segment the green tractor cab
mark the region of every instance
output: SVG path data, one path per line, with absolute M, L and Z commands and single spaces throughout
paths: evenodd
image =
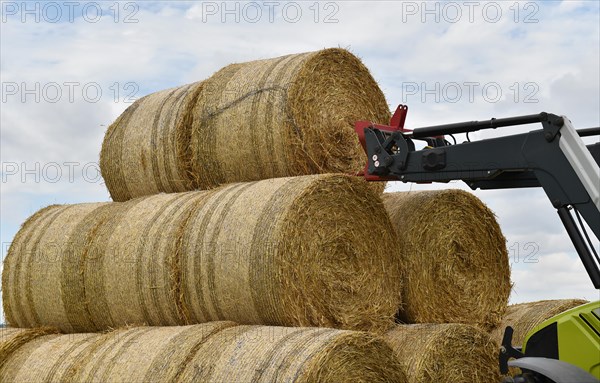
M 566 311 L 549 319 L 537 326 L 527 334 L 521 349 L 512 347 L 510 343 L 512 339 L 512 328 L 507 328 L 504 337 L 500 355 L 500 368 L 502 373 L 507 374 L 509 366 L 520 368 L 523 373 L 517 376 L 506 378 L 504 382 L 541 382 L 568 383 L 600 382 L 600 300 L 582 305 Z

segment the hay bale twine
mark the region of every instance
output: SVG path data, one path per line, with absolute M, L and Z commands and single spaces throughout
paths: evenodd
M 354 121 L 367 120 L 387 124 L 390 116 L 385 97 L 368 70 L 357 57 L 345 50 L 338 48 L 230 65 L 220 70 L 206 81 L 153 94 L 137 101 L 107 130 L 101 155 L 101 170 L 113 200 L 118 201 L 155 193 L 211 188 L 222 184 L 280 177 L 334 172 L 355 173 L 364 167 L 366 157 L 354 131 Z M 383 192 L 384 183 L 372 186 Z
M 354 173 L 363 169 L 366 157 L 354 129 L 355 120 L 367 120 L 387 124 L 390 116 L 385 97 L 368 71 L 358 58 L 345 50 L 338 48 L 230 65 L 217 72 L 205 82 L 202 95 L 194 110 L 192 142 L 195 171 L 201 188 L 210 188 L 219 184 L 295 175 L 336 172 Z
M 413 383 L 427 383 L 450 382 L 460 383 L 483 382 L 499 382 L 500 378 L 497 359 L 498 352 L 495 344 L 488 333 L 473 326 L 461 324 L 416 324 L 414 325 L 398 325 L 385 334 L 384 338 L 392 348 L 396 356 L 407 371 L 408 380 Z
M 399 237 L 398 249 L 402 258 L 403 280 L 403 305 L 399 313 L 399 319 L 406 323 L 458 323 L 475 324 L 488 331 L 498 324 L 506 307 L 511 289 L 509 261 L 504 237 L 492 211 L 471 193 L 459 190 L 427 191 L 395 193 L 384 193 L 383 198 L 384 204 Z
M 501 344 L 504 333 L 507 326 L 511 326 L 514 330 L 512 344 L 521 347 L 527 334 L 543 322 L 565 311 L 588 302 L 580 299 L 563 299 L 561 300 L 547 300 L 509 305 L 500 325 L 492 331 L 492 336 L 498 345 Z
M 100 156 L 100 169 L 113 201 L 125 201 L 135 197 L 163 192 L 178 192 L 196 189 L 190 167 L 191 154 L 190 150 L 191 130 L 191 111 L 195 104 L 202 88 L 202 81 L 187 85 L 154 93 L 137 100 L 122 113 L 114 123 L 110 125 L 105 135 Z
M 79 334 L 43 336 L 23 345 L 8 356 L 0 370 L 0 381 L 6 382 L 47 381 L 74 382 L 90 381 L 99 382 L 186 382 L 191 381 L 214 382 L 269 382 L 278 381 L 343 383 L 350 382 L 391 382 L 402 383 L 407 382 L 403 368 L 394 357 L 390 348 L 384 341 L 366 333 L 318 328 L 294 328 L 259 326 L 237 326 L 231 322 L 213 322 L 200 325 L 163 327 L 140 327 L 120 329 L 106 334 Z
M 98 331 L 130 324 L 177 325 L 229 320 L 243 323 L 297 326 L 321 326 L 378 331 L 387 330 L 400 303 L 401 281 L 397 255 L 387 249 L 397 240 L 381 201 L 360 178 L 342 175 L 315 175 L 235 184 L 208 191 L 156 195 L 119 203 L 55 206 L 44 209 L 28 220 L 15 238 L 6 258 L 3 280 L 3 302 L 8 322 L 15 327 L 54 326 L 65 332 Z M 365 227 L 372 231 L 366 237 Z

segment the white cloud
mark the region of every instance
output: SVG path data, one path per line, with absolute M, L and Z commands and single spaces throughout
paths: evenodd
M 541 299 L 557 299 L 580 298 L 590 300 L 596 300 L 600 298 L 598 291 L 593 289 L 582 264 L 577 257 L 566 253 L 557 252 L 538 257 L 536 263 L 517 265 L 513 264 L 512 277 L 515 282 L 515 286 L 510 299 L 516 303 Z

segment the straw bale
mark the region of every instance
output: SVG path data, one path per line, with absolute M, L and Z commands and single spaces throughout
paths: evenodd
M 470 193 L 459 190 L 440 190 L 383 194 L 383 200 L 399 238 L 398 249 L 402 258 L 403 279 L 403 306 L 399 313 L 399 320 L 406 323 L 457 323 L 474 324 L 488 331 L 498 324 L 506 307 L 511 288 L 508 255 L 504 238 L 494 215 L 480 200 Z
M 363 63 L 348 51 L 338 48 L 230 65 L 220 70 L 203 82 L 152 94 L 137 101 L 107 130 L 101 155 L 101 171 L 114 201 L 121 201 L 162 191 L 166 192 L 213 188 L 221 184 L 290 176 L 338 172 L 355 174 L 364 167 L 366 157 L 354 131 L 354 122 L 361 119 L 386 124 L 390 116 L 385 97 Z M 377 183 L 373 187 L 383 192 L 384 183 Z
M 213 322 L 199 325 L 163 327 L 138 327 L 121 329 L 105 334 L 78 334 L 45 336 L 23 345 L 9 356 L 0 370 L 0 379 L 4 382 L 44 381 L 49 382 L 186 382 L 192 381 L 213 382 L 328 382 L 408 383 L 403 368 L 395 358 L 389 346 L 382 340 L 366 333 L 318 328 L 294 328 L 259 326 L 237 326 L 231 322 Z
M 390 348 L 384 341 L 366 333 L 322 328 L 296 328 L 253 326 L 242 326 L 229 328 L 210 338 L 200 350 L 182 375 L 182 381 L 222 382 L 226 381 L 243 382 L 326 382 L 330 383 L 363 382 L 408 382 L 403 368 L 394 357 Z
M 178 192 L 196 189 L 190 167 L 191 154 L 190 150 L 191 130 L 191 110 L 197 101 L 202 87 L 202 81 L 176 88 L 160 91 L 141 98 L 128 107 L 108 129 L 105 136 L 100 157 L 101 172 L 113 200 L 123 201 L 139 196 L 154 194 L 161 192 Z
M 8 322 L 15 327 L 54 326 L 65 332 L 97 331 L 128 325 L 177 325 L 229 320 L 241 323 L 298 326 L 322 326 L 338 328 L 383 331 L 390 326 L 400 301 L 401 282 L 398 255 L 388 249 L 397 240 L 381 201 L 358 177 L 332 174 L 285 178 L 229 185 L 209 191 L 163 194 L 135 199 L 124 203 L 88 204 L 49 207 L 36 214 L 25 223 L 8 252 L 3 280 L 3 302 Z M 44 257 L 52 252 L 52 263 Z
M 369 120 L 386 124 L 389 119 L 389 110 L 382 93 L 364 65 L 354 56 L 344 49 L 327 49 L 317 52 L 303 53 L 227 66 L 206 81 L 204 87 L 205 91 L 194 111 L 192 142 L 193 160 L 200 187 L 206 188 L 229 182 L 246 181 L 292 175 L 332 172 L 357 172 L 365 166 L 366 158 L 353 128 L 355 120 Z
M 397 256 L 388 250 L 395 237 L 379 199 L 357 178 L 340 175 L 327 175 L 274 179 L 256 183 L 238 184 L 222 188 L 190 219 L 190 227 L 183 239 L 182 253 L 197 256 L 182 258 L 182 283 L 185 303 L 195 321 L 230 320 L 246 324 L 260 324 L 328 327 L 373 330 L 386 329 L 400 300 L 400 282 Z
M 487 333 L 473 326 L 461 324 L 416 324 L 412 325 L 398 325 L 386 333 L 384 338 L 392 348 L 395 355 L 407 371 L 408 380 L 413 383 L 428 383 L 451 382 L 455 383 L 490 382 L 500 382 L 500 377 L 497 359 L 496 345 Z
M 77 235 L 78 223 L 104 204 L 81 204 L 77 205 L 53 205 L 39 211 L 26 221 L 13 240 L 7 254 L 2 275 L 3 307 L 7 323 L 19 327 L 53 326 L 69 331 L 75 330 L 69 324 L 66 329 L 63 325 L 69 323 L 69 313 L 62 301 L 66 298 L 59 293 L 64 289 L 63 283 L 68 281 L 61 278 L 63 267 L 74 267 L 74 273 L 66 278 L 79 279 L 77 267 L 67 252 L 72 235 Z M 79 306 L 81 302 L 74 300 L 74 305 Z
M 587 303 L 587 301 L 579 299 L 563 299 L 561 300 L 545 300 L 534 302 L 515 304 L 508 306 L 500 324 L 497 328 L 492 331 L 492 336 L 498 345 L 501 344 L 504 333 L 507 326 L 511 326 L 514 330 L 512 344 L 516 346 L 522 346 L 527 334 L 543 322 L 563 312 L 580 305 Z

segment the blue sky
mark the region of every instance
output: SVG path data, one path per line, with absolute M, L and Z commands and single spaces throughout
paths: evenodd
M 377 1 L 293 2 L 79 2 L 74 6 L 61 2 L 29 2 L 25 10 L 20 2 L 2 2 L 0 73 L 2 85 L 0 158 L 2 162 L 0 210 L 3 254 L 23 220 L 47 204 L 110 200 L 96 169 L 104 129 L 136 98 L 152 92 L 206 78 L 228 63 L 341 46 L 361 57 L 383 89 L 392 110 L 399 102 L 410 105 L 407 127 L 550 111 L 568 116 L 577 127 L 600 126 L 600 3 L 593 1 L 501 2 L 453 2 L 449 3 Z M 511 301 L 577 297 L 598 299 L 554 211 L 541 190 L 475 192 L 497 215 L 510 247 L 515 287 Z M 425 188 L 394 183 L 387 188 L 391 191 Z M 534 250 L 535 263 L 523 263 L 523 256 Z M 487 132 L 471 136 L 479 139 L 497 134 Z M 466 188 L 457 182 L 443 187 Z

